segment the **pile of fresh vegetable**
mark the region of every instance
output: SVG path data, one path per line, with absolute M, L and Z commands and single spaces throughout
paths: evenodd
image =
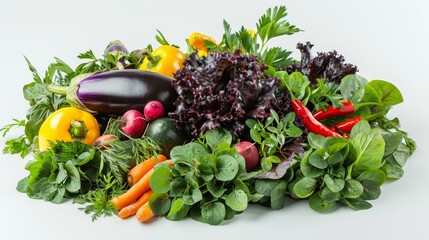
M 26 117 L 2 128 L 4 138 L 11 128 L 20 127 L 25 131 L 21 136 L 7 140 L 3 152 L 30 158 L 26 166 L 29 174 L 18 183 L 17 189 L 32 198 L 60 204 L 70 199 L 95 219 L 101 216 L 115 215 L 125 218 L 135 215 L 140 222 L 147 222 L 160 215 L 172 221 L 188 218 L 214 225 L 219 224 L 246 210 L 251 203 L 274 209 L 282 209 L 290 201 L 307 200 L 311 208 L 319 212 L 331 211 L 342 205 L 358 210 L 371 208 L 370 200 L 379 198 L 383 182 L 399 179 L 404 174 L 403 166 L 416 149 L 415 143 L 401 127 L 398 118 L 389 119 L 387 114 L 391 108 L 403 101 L 400 91 L 391 83 L 381 80 L 368 80 L 357 74 L 357 66 L 345 62 L 345 58 L 335 51 L 318 53 L 312 57 L 312 43 L 298 43 L 301 59 L 291 59 L 291 52 L 280 47 L 269 47 L 267 43 L 273 38 L 302 31 L 286 20 L 286 8 L 282 6 L 268 9 L 258 21 L 254 30 L 243 27 L 234 32 L 226 21 L 223 22 L 224 32 L 220 41 L 200 33 L 193 33 L 186 39 L 187 50 L 183 51 L 168 42 L 160 31 L 156 37 L 160 46 L 155 49 L 150 45 L 143 49 L 130 51 L 119 41 L 111 41 L 100 58 L 90 51 L 78 55 L 82 63 L 74 68 L 57 58 L 47 69 L 43 78 L 26 58 L 34 80 L 23 87 L 24 97 L 30 103 Z

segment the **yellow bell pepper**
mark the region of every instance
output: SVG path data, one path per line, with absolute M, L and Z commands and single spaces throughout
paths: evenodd
M 166 76 L 173 77 L 176 71 L 183 67 L 183 63 L 186 57 L 182 51 L 175 47 L 167 45 L 162 45 L 149 54 L 149 56 L 144 59 L 140 67 L 140 70 L 145 70 L 155 72 L 166 75 Z
M 216 40 L 209 36 L 202 34 L 198 32 L 195 32 L 191 34 L 188 40 L 190 45 L 194 47 L 194 48 L 198 50 L 207 52 L 208 49 L 207 48 L 204 41 L 209 41 L 215 44 L 217 44 Z
M 100 129 L 97 121 L 93 115 L 83 110 L 72 107 L 65 107 L 67 108 L 62 108 L 54 112 L 44 121 L 39 130 L 38 140 L 39 142 L 39 150 L 45 150 L 49 148 L 51 143 L 49 142 L 59 141 L 63 141 L 67 142 L 78 141 L 91 145 L 100 135 Z

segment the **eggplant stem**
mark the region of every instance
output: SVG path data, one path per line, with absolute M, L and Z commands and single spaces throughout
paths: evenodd
M 48 85 L 47 86 L 47 90 L 53 93 L 59 94 L 62 95 L 67 95 L 68 91 L 68 86 L 63 86 L 55 84 L 50 84 Z

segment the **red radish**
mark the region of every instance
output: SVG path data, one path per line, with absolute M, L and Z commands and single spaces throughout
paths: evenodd
M 250 142 L 247 141 L 243 141 L 234 146 L 238 151 L 238 153 L 244 157 L 246 163 L 246 167 L 247 173 L 251 171 L 256 167 L 259 162 L 259 155 L 258 150 L 254 144 Z
M 151 101 L 147 103 L 144 108 L 144 115 L 146 119 L 146 120 L 150 122 L 162 117 L 163 117 L 164 113 L 164 108 L 161 102 L 157 101 Z
M 125 112 L 121 118 L 121 130 L 127 135 L 134 138 L 141 137 L 145 129 L 147 124 L 142 113 L 136 110 L 127 110 L 129 111 Z
M 95 140 L 93 144 L 94 147 L 100 147 L 100 149 L 110 148 L 110 144 L 109 143 L 115 140 L 118 140 L 118 137 L 114 135 L 110 134 L 105 134 L 103 135 L 102 135 Z

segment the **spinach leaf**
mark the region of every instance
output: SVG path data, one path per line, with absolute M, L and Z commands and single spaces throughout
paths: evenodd
M 381 167 L 385 144 L 383 137 L 378 129 L 371 129 L 370 131 L 362 132 L 358 134 L 353 138 L 351 140 L 352 152 L 351 150 L 352 155 L 353 163 L 350 167 L 352 168 L 352 172 L 353 176 L 357 176 L 361 173 L 368 169 L 377 169 Z
M 309 206 L 314 210 L 318 212 L 327 212 L 331 210 L 336 206 L 336 202 L 334 201 L 329 201 L 322 199 L 320 195 L 318 194 L 313 194 L 309 199 Z
M 370 86 L 374 89 L 377 94 L 377 95 L 381 102 L 381 105 L 375 107 L 374 111 L 382 111 L 388 109 L 392 106 L 396 105 L 404 101 L 401 93 L 397 87 L 393 84 L 389 82 L 381 80 L 373 80 L 368 83 L 369 87 Z
M 368 81 L 364 78 L 356 74 L 349 74 L 342 78 L 340 85 L 340 91 L 343 97 L 347 100 L 356 104 L 360 102 L 361 101 L 365 94 L 365 87 Z
M 305 177 L 303 178 L 302 178 L 294 185 L 293 190 L 297 197 L 301 198 L 305 198 L 310 197 L 313 193 L 317 186 L 317 182 L 316 180 L 312 178 Z

